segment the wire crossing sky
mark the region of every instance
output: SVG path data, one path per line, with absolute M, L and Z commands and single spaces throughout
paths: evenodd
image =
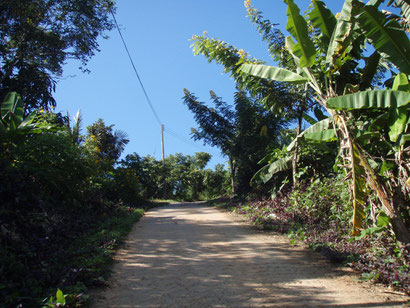
M 113 18 L 116 28 L 117 29 L 129 59 L 137 77 L 140 85 L 143 91 L 147 101 L 150 107 L 152 112 L 157 120 L 158 124 L 162 125 L 163 124 L 159 118 L 157 112 L 156 112 L 144 86 L 136 68 L 134 62 L 130 53 L 127 46 L 117 22 L 115 15 L 111 9 L 111 14 Z
M 124 38 L 122 34 L 116 18 L 114 12 L 110 11 L 122 42 L 131 64 L 134 71 L 145 96 L 147 102 L 153 114 L 159 125 L 164 125 L 164 132 L 175 138 L 176 138 L 188 145 L 188 146 L 196 148 L 199 151 L 203 151 L 203 147 L 189 139 L 176 132 L 169 128 L 165 128 L 165 126 L 161 120 L 160 120 L 156 111 L 143 84 L 142 80 L 137 70 Z M 214 153 L 217 151 L 213 151 Z M 208 151 L 209 153 L 209 148 Z

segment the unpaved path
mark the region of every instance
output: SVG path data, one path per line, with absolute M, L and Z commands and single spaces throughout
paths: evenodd
M 90 294 L 95 298 L 94 307 L 235 307 L 403 307 L 407 298 L 386 293 L 378 289 L 360 284 L 345 270 L 336 269 L 315 253 L 301 246 L 297 247 L 290 246 L 288 240 L 282 236 L 258 232 L 239 221 L 230 214 L 219 211 L 202 203 L 184 203 L 158 208 L 151 211 L 135 226 L 124 246 L 117 255 L 110 287 Z

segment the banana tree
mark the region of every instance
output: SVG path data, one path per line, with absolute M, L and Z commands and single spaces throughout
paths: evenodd
M 313 124 L 302 132 L 296 135 L 292 142 L 283 149 L 278 159 L 274 159 L 278 156 L 276 152 L 267 154 L 258 164 L 266 164 L 254 176 L 252 180 L 255 183 L 263 182 L 264 183 L 268 182 L 274 174 L 291 169 L 293 160 L 293 154 L 298 144 L 302 144 L 310 141 L 321 142 L 329 142 L 337 140 L 331 117 L 328 117 L 320 121 L 310 120 Z
M 43 131 L 52 129 L 53 125 L 43 121 L 38 121 L 37 116 L 39 112 L 34 111 L 25 116 L 24 105 L 19 94 L 15 92 L 9 92 L 6 96 L 1 104 L 0 113 L 0 150 L 3 155 L 7 153 L 11 147 L 15 146 L 26 139 L 28 135 L 41 133 Z
M 192 39 L 195 42 L 191 45 L 195 55 L 201 54 L 207 58 L 209 62 L 214 61 L 224 66 L 224 72 L 229 73 L 235 81 L 237 88 L 247 92 L 257 99 L 264 105 L 274 113 L 282 116 L 288 121 L 296 121 L 297 125 L 296 132 L 300 133 L 302 126 L 303 115 L 311 110 L 314 103 L 311 99 L 312 96 L 307 92 L 305 85 L 296 85 L 284 84 L 269 80 L 241 74 L 240 68 L 242 63 L 246 63 L 263 64 L 264 62 L 249 56 L 246 52 L 218 39 L 210 38 L 205 34 L 201 36 L 194 35 Z M 252 3 L 249 0 L 244 2 L 248 10 L 248 15 L 252 21 L 257 27 L 262 36 L 263 40 L 267 42 L 269 51 L 271 55 L 274 59 L 284 63 L 292 65 L 288 54 L 285 48 L 285 40 L 282 32 L 267 20 L 253 7 Z M 298 147 L 296 146 L 292 156 L 292 163 L 293 175 L 297 174 L 297 169 Z M 293 179 L 294 186 L 297 185 L 297 178 L 294 175 Z
M 384 61 L 390 63 L 398 70 L 408 75 L 410 71 L 410 46 L 409 39 L 396 20 L 387 17 L 376 8 L 381 1 L 371 1 L 366 5 L 357 0 L 346 0 L 337 19 L 322 1 L 312 0 L 312 9 L 308 16 L 308 23 L 293 0 L 283 0 L 288 5 L 287 12 L 288 18 L 287 29 L 291 35 L 286 38 L 286 49 L 293 58 L 294 69 L 256 64 L 246 63 L 241 66 L 241 73 L 261 78 L 295 84 L 307 84 L 314 92 L 314 98 L 319 105 L 326 109 L 330 116 L 331 126 L 327 127 L 327 131 L 303 133 L 303 137 L 322 139 L 334 134 L 340 142 L 340 154 L 343 158 L 352 182 L 351 188 L 353 197 L 354 214 L 353 221 L 353 235 L 359 235 L 364 217 L 364 205 L 368 196 L 372 192 L 376 194 L 383 210 L 390 216 L 392 226 L 398 240 L 406 243 L 410 242 L 410 235 L 398 212 L 400 200 L 394 198 L 395 187 L 387 187 L 385 182 L 377 175 L 369 159 L 369 153 L 365 151 L 365 146 L 371 136 L 375 137 L 374 132 L 364 135 L 357 134 L 363 126 L 357 124 L 353 110 L 366 108 L 369 112 L 364 122 L 376 125 L 382 123 L 386 116 L 386 112 L 377 115 L 379 121 L 373 121 L 371 110 L 375 109 L 388 110 L 387 114 L 389 131 L 390 141 L 395 143 L 400 138 L 399 148 L 404 149 L 408 144 L 408 92 L 399 90 L 388 91 L 362 91 L 348 95 L 342 95 L 368 87 L 377 74 L 379 64 Z M 363 59 L 363 49 L 369 42 L 374 48 L 374 53 L 365 59 L 365 67 L 357 69 L 359 60 Z M 319 36 L 314 41 L 308 27 L 313 27 Z M 399 165 L 399 169 L 406 169 L 408 160 Z M 383 138 L 377 141 L 383 144 Z
M 42 129 L 39 124 L 34 122 L 37 112 L 33 112 L 26 116 L 24 114 L 24 104 L 19 95 L 14 92 L 8 93 L 1 104 L 0 131 L 0 136 L 2 140 L 2 145 L 3 151 L 7 150 L 9 146 L 14 144 L 28 134 L 39 133 L 43 130 Z

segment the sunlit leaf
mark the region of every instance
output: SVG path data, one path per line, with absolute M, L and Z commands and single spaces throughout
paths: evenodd
M 355 109 L 378 108 L 389 108 L 393 106 L 399 107 L 406 105 L 410 102 L 410 93 L 402 91 L 384 90 L 373 90 L 369 91 L 364 91 L 356 93 L 331 98 L 327 100 L 327 107 L 337 110 L 351 110 Z
M 300 13 L 300 10 L 293 0 L 283 0 L 288 5 L 287 12 L 288 19 L 287 23 L 286 28 L 292 36 L 296 39 L 296 43 L 293 48 L 292 52 L 300 59 L 300 67 L 311 67 L 315 63 L 315 59 L 316 53 L 315 47 L 309 35 L 308 31 L 308 27 L 306 21 Z
M 346 0 L 343 5 L 342 10 L 339 17 L 338 17 L 336 25 L 332 34 L 326 55 L 326 64 L 334 69 L 338 68 L 344 64 L 342 60 L 344 56 L 348 51 L 351 44 L 353 34 L 354 22 L 354 7 L 353 0 Z
M 384 212 L 380 212 L 377 218 L 377 220 L 376 225 L 379 227 L 383 227 L 381 228 L 388 226 L 390 223 L 391 218 L 386 214 Z
M 56 293 L 56 302 L 61 305 L 65 305 L 66 303 L 66 301 L 63 293 L 59 288 Z
M 309 15 L 310 20 L 315 28 L 319 28 L 321 31 L 323 43 L 326 45 L 328 45 L 335 27 L 336 23 L 336 19 L 332 12 L 327 8 L 323 1 L 316 0 L 312 0 L 313 8 Z
M 410 142 L 410 134 L 403 134 L 400 139 L 399 143 L 401 146 L 408 142 Z
M 318 132 L 316 132 L 308 133 L 304 135 L 306 139 L 308 139 L 316 141 L 322 141 L 326 142 L 333 141 L 337 139 L 336 137 L 335 130 L 333 129 L 328 129 Z
M 357 18 L 360 26 L 364 34 L 369 40 L 376 50 L 384 54 L 386 58 L 392 62 L 402 73 L 410 74 L 410 42 L 408 37 L 398 22 L 393 19 L 389 19 L 381 12 L 372 6 L 364 6 Z
M 292 156 L 286 156 L 288 157 L 281 158 L 267 165 L 262 168 L 254 175 L 253 180 L 254 181 L 258 182 L 259 180 L 263 182 L 264 183 L 268 182 L 272 177 L 275 174 L 279 172 L 288 170 L 291 168 Z
M 23 128 L 31 124 L 34 120 L 37 115 L 37 112 L 35 111 L 31 113 L 19 124 L 18 128 Z
M 392 90 L 394 90 L 405 91 L 410 92 L 410 84 L 407 75 L 403 73 L 399 73 L 395 78 L 393 83 Z
M 308 128 L 301 133 L 288 145 L 287 149 L 288 151 L 292 151 L 296 144 L 297 140 L 297 138 L 303 138 L 305 134 L 320 132 L 329 128 L 330 125 L 332 125 L 332 120 L 331 118 L 327 118 L 324 120 L 320 121 L 313 125 Z
M 390 114 L 389 121 L 390 119 L 391 123 L 389 126 L 389 137 L 392 142 L 396 142 L 401 134 L 403 133 L 406 127 L 408 119 L 408 112 L 406 106 L 404 106 L 400 108 L 394 108 L 390 109 L 390 111 L 389 116 Z
M 247 64 L 243 64 L 241 67 L 241 71 L 246 74 L 262 78 L 279 81 L 283 81 L 293 83 L 306 83 L 307 79 L 297 74 L 285 69 L 265 65 Z

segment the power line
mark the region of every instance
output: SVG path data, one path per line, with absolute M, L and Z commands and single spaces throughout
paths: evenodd
M 111 9 L 111 13 L 115 24 L 119 34 L 124 46 L 135 73 L 137 77 L 141 87 L 143 91 L 147 101 L 150 107 L 152 112 L 157 120 L 158 124 L 162 125 L 162 123 L 159 118 L 147 93 L 141 79 L 135 66 L 133 60 L 129 51 L 126 43 L 119 27 L 113 11 Z
M 114 14 L 112 10 L 111 9 L 111 14 L 113 18 L 114 22 L 119 34 L 132 66 L 135 73 L 137 77 L 145 96 L 151 110 L 158 123 L 158 124 L 163 125 L 163 124 L 159 118 L 157 113 L 151 101 L 139 75 L 133 60 L 121 31 Z M 203 147 L 200 146 L 191 141 L 191 140 L 184 137 L 177 133 L 178 132 L 173 131 L 167 127 L 163 132 L 167 133 L 192 147 L 195 147 L 199 149 L 203 150 Z
M 197 144 L 196 144 L 189 139 L 184 137 L 171 129 L 167 127 L 164 131 L 166 133 L 176 138 L 185 143 L 194 147 L 200 148 L 203 149 Z
M 200 146 L 194 143 L 189 141 L 178 134 L 174 132 L 167 130 L 165 130 L 165 134 L 166 133 L 171 136 L 192 147 L 203 150 L 204 149 Z
M 201 146 L 193 142 L 192 141 L 192 140 L 182 136 L 176 132 L 168 128 L 166 128 L 165 127 L 164 132 L 183 142 L 192 147 L 194 147 L 203 151 L 204 150 L 204 146 Z M 214 152 L 215 155 L 217 152 L 216 150 L 211 147 L 211 152 Z M 209 152 L 210 149 L 207 149 L 205 150 Z M 221 155 L 221 153 L 219 153 L 217 154 Z

